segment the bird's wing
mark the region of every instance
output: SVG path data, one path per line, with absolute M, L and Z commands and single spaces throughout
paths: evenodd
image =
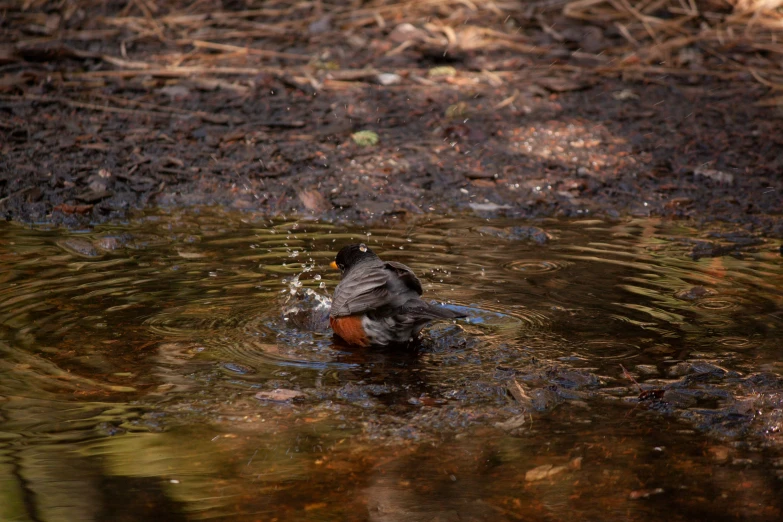
M 410 269 L 398 263 L 386 263 L 374 265 L 359 265 L 345 277 L 336 288 L 332 303 L 331 316 L 338 317 L 376 311 L 392 309 L 401 306 L 407 301 L 421 292 L 421 284 Z
M 409 267 L 401 263 L 392 261 L 385 262 L 385 267 L 389 270 L 393 271 L 405 285 L 409 289 L 415 291 L 419 296 L 423 294 L 422 286 L 420 281 Z

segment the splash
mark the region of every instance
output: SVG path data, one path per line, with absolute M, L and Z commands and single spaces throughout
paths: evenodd
M 315 332 L 323 332 L 329 329 L 328 318 L 331 307 L 331 299 L 328 295 L 322 294 L 313 288 L 305 287 L 299 277 L 312 270 L 312 266 L 306 266 L 303 272 L 283 281 L 288 286 L 281 291 L 282 299 L 282 317 L 288 326 Z M 321 281 L 318 288 L 325 289 L 325 284 Z M 313 280 L 321 280 L 319 276 Z

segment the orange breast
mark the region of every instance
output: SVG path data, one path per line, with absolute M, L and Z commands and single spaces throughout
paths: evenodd
M 362 317 L 357 315 L 356 316 L 334 317 L 330 317 L 330 325 L 336 334 L 348 343 L 364 347 L 369 346 L 369 339 L 362 326 Z

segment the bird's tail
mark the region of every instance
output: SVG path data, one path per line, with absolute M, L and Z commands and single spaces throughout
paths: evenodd
M 414 299 L 405 303 L 403 307 L 403 311 L 423 319 L 453 319 L 467 317 L 465 313 L 455 311 L 437 304 L 431 304 L 419 299 Z

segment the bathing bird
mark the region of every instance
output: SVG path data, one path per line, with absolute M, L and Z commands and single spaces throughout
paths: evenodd
M 455 319 L 466 315 L 435 304 L 430 304 L 421 299 L 422 285 L 411 269 L 402 263 L 382 260 L 364 243 L 347 245 L 340 250 L 330 266 L 341 271 L 342 278 L 335 290 L 330 311 L 330 325 L 335 333 L 349 344 L 366 347 L 407 343 L 413 340 L 427 323 L 434 320 Z

